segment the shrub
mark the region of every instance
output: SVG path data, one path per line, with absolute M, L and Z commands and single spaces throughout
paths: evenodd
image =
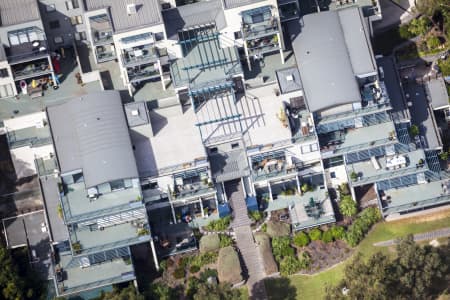
M 220 247 L 220 239 L 218 234 L 209 234 L 211 235 L 206 235 L 202 236 L 199 242 L 199 247 L 200 253 L 204 253 L 218 250 Z
M 233 247 L 230 246 L 220 249 L 219 253 L 218 262 L 218 276 L 220 282 L 226 282 L 234 284 L 238 283 L 242 281 L 242 277 L 241 272 L 242 272 L 239 259 L 237 253 Z
M 439 38 L 435 36 L 431 36 L 433 37 L 428 38 L 426 42 L 427 46 L 429 50 L 433 50 L 437 48 L 441 45 Z
M 358 217 L 354 223 L 349 227 L 345 236 L 346 241 L 350 246 L 354 247 L 362 240 L 364 236 L 373 225 L 381 219 L 381 215 L 378 209 L 374 207 L 369 207 L 364 210 Z
M 321 240 L 322 236 L 322 231 L 320 229 L 316 228 L 312 229 L 311 229 L 308 234 L 310 238 L 312 241 Z
M 413 124 L 413 126 L 412 124 L 409 130 L 409 132 L 412 137 L 416 137 L 420 133 L 419 129 L 417 125 Z
M 294 256 L 295 250 L 291 247 L 290 243 L 291 241 L 289 237 L 275 237 L 273 238 L 272 239 L 272 251 L 276 261 L 280 263 L 283 258 L 289 256 Z
M 345 238 L 345 229 L 341 226 L 336 226 L 336 225 L 330 228 L 332 229 L 328 230 L 332 233 L 333 238 L 336 240 L 341 240 Z
M 301 267 L 301 262 L 294 256 L 287 256 L 282 259 L 280 263 L 280 271 L 281 275 L 286 276 L 294 274 L 300 271 Z
M 261 231 L 265 233 L 267 232 L 267 223 L 264 223 L 261 227 Z
M 447 161 L 449 157 L 449 154 L 450 152 L 446 152 L 444 151 L 439 154 L 439 158 L 444 161 Z
M 186 266 L 188 266 L 190 262 L 190 257 L 181 257 L 178 262 L 178 267 L 181 268 L 186 268 Z
M 227 230 L 230 224 L 231 220 L 231 216 L 227 216 L 220 219 L 211 221 L 205 228 L 210 231 L 222 231 Z
M 200 274 L 200 280 L 206 282 L 209 277 L 217 277 L 218 275 L 218 273 L 216 269 L 211 269 L 207 268 L 202 272 Z
M 358 210 L 357 209 L 356 202 L 348 195 L 345 196 L 344 195 L 339 203 L 339 209 L 342 215 L 346 217 L 350 217 L 355 216 Z
M 261 220 L 263 218 L 263 214 L 259 211 L 249 211 L 249 215 L 250 217 L 253 222 L 257 222 Z
M 300 253 L 298 258 L 300 262 L 300 265 L 301 269 L 306 269 L 311 263 L 311 258 L 309 254 L 309 253 L 304 251 L 304 252 Z
M 322 237 L 322 241 L 326 243 L 329 243 L 333 241 L 333 232 L 332 234 L 331 230 L 326 230 L 328 231 L 323 232 Z
M 167 260 L 162 260 L 160 263 L 160 267 L 163 271 L 167 270 L 168 264 Z
M 271 237 L 275 237 L 286 236 L 290 234 L 290 225 L 285 223 L 279 222 L 268 221 L 266 224 L 267 224 L 267 234 Z
M 193 265 L 189 268 L 189 272 L 192 273 L 197 273 L 200 269 L 201 268 L 197 265 Z
M 196 265 L 197 266 L 201 268 L 201 267 L 205 265 L 214 263 L 217 261 L 218 253 L 219 252 L 206 252 L 208 253 L 199 254 L 201 255 L 191 256 L 191 257 L 189 265 L 192 266 Z
M 181 279 L 185 277 L 185 269 L 181 267 L 179 267 L 175 269 L 173 273 L 173 277 L 176 279 Z
M 343 196 L 350 195 L 350 193 L 349 188 L 347 183 L 342 183 L 339 187 L 339 189 L 338 187 L 341 197 Z
M 221 234 L 220 236 L 219 234 L 220 244 L 220 248 L 222 248 L 233 245 L 233 241 L 231 237 L 227 235 Z
M 308 235 L 305 232 L 301 231 L 295 235 L 293 239 L 293 243 L 297 246 L 302 247 L 306 246 L 310 243 L 310 239 Z
M 409 31 L 409 26 L 407 25 L 403 25 L 398 28 L 399 36 L 403 39 L 409 39 L 415 36 L 414 35 L 414 34 Z

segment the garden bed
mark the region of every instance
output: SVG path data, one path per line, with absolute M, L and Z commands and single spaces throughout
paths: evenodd
M 353 251 L 344 241 L 339 240 L 329 243 L 325 243 L 321 241 L 313 241 L 307 246 L 302 250 L 308 252 L 311 258 L 311 263 L 308 269 L 302 273 L 309 274 L 313 274 L 322 271 L 331 267 L 345 260 L 352 255 Z

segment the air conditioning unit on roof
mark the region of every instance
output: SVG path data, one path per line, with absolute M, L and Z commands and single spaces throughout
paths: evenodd
M 287 81 L 293 81 L 294 80 L 293 75 L 287 75 L 286 78 Z
M 131 113 L 132 116 L 138 116 L 139 115 L 139 111 L 137 110 L 132 110 Z

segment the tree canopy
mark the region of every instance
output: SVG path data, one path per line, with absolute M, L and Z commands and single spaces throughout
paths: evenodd
M 446 286 L 442 283 L 450 273 L 449 264 L 450 260 L 446 257 L 450 248 L 448 245 L 440 249 L 429 246 L 421 246 L 416 244 L 413 239 L 412 235 L 401 240 L 396 248 L 397 257 L 392 258 L 381 253 L 375 253 L 366 261 L 361 254 L 357 254 L 352 263 L 347 266 L 345 270 L 345 277 L 337 286 L 331 287 L 327 287 L 326 294 L 326 299 L 342 299 L 346 298 L 342 290 L 347 290 L 347 295 L 348 299 L 427 299 L 440 293 L 438 287 Z

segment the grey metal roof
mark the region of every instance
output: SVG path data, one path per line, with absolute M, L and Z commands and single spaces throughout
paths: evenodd
M 209 156 L 210 162 L 212 175 L 217 182 L 222 182 L 247 176 L 250 174 L 248 163 L 245 152 L 242 150 L 235 150 L 228 152 L 222 152 Z
M 49 121 L 52 131 L 56 152 L 62 174 L 79 169 L 83 170 L 86 189 L 103 183 L 115 180 L 138 177 L 137 169 L 127 125 L 119 92 L 115 91 L 104 91 L 88 94 L 71 100 L 65 103 L 47 108 Z
M 302 89 L 302 86 L 300 78 L 300 74 L 297 67 L 291 67 L 289 68 L 288 68 L 276 71 L 277 78 L 281 93 L 283 94 L 288 93 Z
M 121 32 L 141 28 L 150 25 L 154 25 L 162 23 L 162 19 L 160 5 L 158 0 L 135 0 L 131 1 L 125 0 L 85 0 L 87 10 L 94 10 L 104 8 L 109 8 L 110 13 L 114 29 L 117 32 Z M 138 12 L 135 14 L 128 15 L 127 10 L 127 4 L 135 4 Z
M 132 127 L 146 124 L 150 123 L 150 120 L 146 104 L 145 102 L 133 102 L 126 104 L 124 107 L 129 127 Z
M 264 0 L 223 0 L 225 10 L 226 9 L 230 9 L 239 7 L 255 3 L 263 1 Z
M 426 87 L 427 93 L 431 101 L 431 104 L 434 110 L 436 110 L 446 108 L 450 106 L 450 102 L 449 104 L 450 99 L 447 91 L 445 81 L 440 77 L 436 79 L 431 79 L 430 81 L 426 83 Z
M 58 184 L 58 180 L 53 176 L 47 176 L 40 178 L 40 181 L 44 198 L 47 219 L 49 224 L 49 229 L 53 242 L 60 242 L 66 240 L 68 240 L 69 236 L 68 230 L 64 223 L 64 222 L 58 214 L 58 207 L 60 203 L 60 194 Z
M 343 31 L 345 43 L 346 43 L 352 66 L 355 75 L 363 75 L 371 73 L 376 73 L 376 65 L 371 46 L 369 36 L 367 25 L 363 17 L 361 9 L 356 6 L 346 8 L 338 11 L 340 23 Z
M 40 19 L 40 15 L 37 0 L 0 0 L 0 26 L 7 26 L 12 25 L 19 24 Z
M 303 18 L 303 25 L 301 31 L 293 41 L 293 48 L 301 78 L 302 83 L 308 105 L 311 111 L 317 111 L 340 105 L 361 101 L 361 95 L 353 71 L 343 32 L 337 12 L 332 11 L 318 13 L 305 15 Z
M 220 1 L 216 0 L 212 1 L 204 1 L 182 6 L 176 8 L 165 10 L 162 12 L 168 38 L 177 39 L 177 35 L 178 31 L 184 29 L 195 26 L 209 24 L 215 22 L 219 30 L 227 25 L 226 24 Z

